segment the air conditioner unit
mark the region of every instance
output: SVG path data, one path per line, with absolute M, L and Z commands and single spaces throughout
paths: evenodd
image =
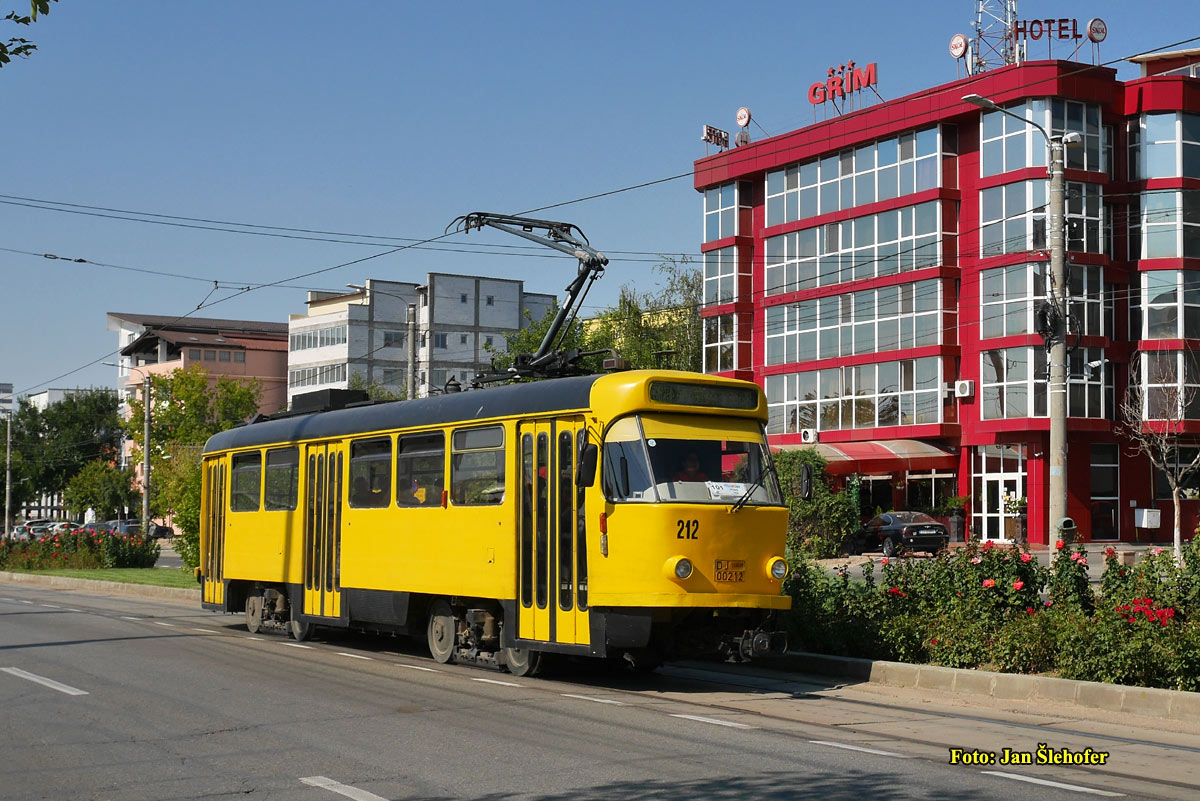
M 806 444 L 816 444 L 818 441 L 818 433 L 817 429 L 811 428 L 805 428 L 800 430 L 801 437 L 801 441 Z
M 971 398 L 974 394 L 974 380 L 957 380 L 954 385 L 954 394 L 956 398 Z

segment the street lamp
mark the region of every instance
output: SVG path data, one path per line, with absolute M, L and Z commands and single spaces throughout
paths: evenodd
M 1050 417 L 1049 523 L 1054 534 L 1074 530 L 1074 523 L 1067 518 L 1067 461 L 1066 446 L 1067 374 L 1066 319 L 1065 216 L 1064 146 L 1082 141 L 1079 133 L 1071 131 L 1054 137 L 1039 124 L 998 106 L 991 100 L 976 94 L 967 94 L 963 100 L 982 109 L 1001 112 L 1035 128 L 1044 136 L 1049 152 L 1050 191 L 1048 215 L 1050 255 L 1050 281 L 1047 289 L 1048 301 L 1054 311 L 1049 367 Z M 1054 550 L 1049 531 L 1047 541 L 1051 558 Z
M 129 366 L 129 370 L 134 370 L 142 374 L 143 380 L 144 432 L 143 448 L 142 527 L 142 538 L 148 538 L 151 534 L 149 527 L 150 521 L 150 459 L 149 450 L 151 415 L 151 375 L 141 367 Z M 121 368 L 120 364 L 104 362 L 101 364 Z

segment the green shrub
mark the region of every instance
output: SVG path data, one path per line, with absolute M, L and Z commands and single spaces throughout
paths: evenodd
M 58 568 L 74 568 L 91 569 L 98 568 L 153 567 L 161 551 L 156 541 L 137 535 L 126 535 L 77 529 L 69 532 L 44 536 L 40 539 L 28 541 L 7 541 L 0 545 L 0 568 L 24 570 L 34 570 Z

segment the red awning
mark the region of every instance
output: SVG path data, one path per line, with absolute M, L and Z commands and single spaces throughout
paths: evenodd
M 861 473 L 866 474 L 913 470 L 958 469 L 959 457 L 957 453 L 934 444 L 918 440 L 881 440 L 861 442 L 821 443 L 814 445 L 783 445 L 779 450 L 793 450 L 812 447 L 826 460 L 828 473 L 835 474 Z

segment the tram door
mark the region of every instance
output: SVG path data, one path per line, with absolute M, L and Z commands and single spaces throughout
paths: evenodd
M 345 448 L 337 443 L 308 445 L 306 452 L 307 460 L 304 529 L 304 614 L 336 618 L 341 616 L 340 557 Z
M 575 487 L 574 476 L 584 423 L 581 417 L 568 419 L 522 423 L 519 428 L 521 486 L 518 545 L 519 638 L 569 644 L 588 644 L 586 543 L 584 533 L 583 492 Z
M 215 459 L 204 462 L 206 485 L 202 517 L 202 545 L 201 562 L 203 569 L 203 580 L 202 597 L 204 602 L 219 604 L 224 602 L 223 568 L 224 564 L 226 493 L 226 463 L 224 459 Z

